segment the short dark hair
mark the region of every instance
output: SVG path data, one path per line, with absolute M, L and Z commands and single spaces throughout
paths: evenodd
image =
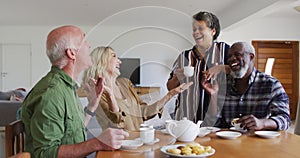
M 215 35 L 213 36 L 213 40 L 216 40 L 220 33 L 220 26 L 219 19 L 213 14 L 208 12 L 202 11 L 200 11 L 200 12 L 194 15 L 193 14 L 193 19 L 197 21 L 205 21 L 207 25 L 210 29 L 215 29 L 216 31 Z

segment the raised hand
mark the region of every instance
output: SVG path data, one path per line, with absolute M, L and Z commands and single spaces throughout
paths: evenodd
M 177 87 L 169 91 L 169 94 L 173 96 L 183 92 L 184 91 L 190 87 L 193 83 L 194 82 L 190 82 L 188 83 L 183 83 Z
M 85 88 L 87 92 L 87 98 L 89 102 L 89 107 L 90 105 L 93 110 L 96 110 L 97 107 L 104 89 L 104 87 L 103 78 L 99 76 L 97 80 L 90 78 L 89 82 L 85 84 Z
M 183 68 L 178 68 L 180 69 L 176 69 L 174 72 L 174 74 L 177 78 L 179 82 L 180 81 L 184 79 L 185 78 L 187 77 L 183 74 Z
M 212 82 L 206 79 L 203 79 L 202 82 L 202 87 L 211 95 L 217 95 L 219 90 L 219 88 L 217 80 L 212 80 L 213 83 L 210 83 Z
M 206 71 L 203 71 L 203 73 L 206 77 L 207 80 L 213 79 L 214 80 L 216 79 L 219 73 L 223 71 L 224 72 L 226 72 L 226 66 L 224 65 L 216 65 L 210 68 Z

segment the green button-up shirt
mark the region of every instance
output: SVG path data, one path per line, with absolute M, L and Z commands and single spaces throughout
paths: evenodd
M 32 89 L 23 103 L 22 112 L 22 120 L 25 125 L 25 131 L 26 135 L 25 140 L 25 150 L 30 152 L 33 158 L 38 158 L 57 157 L 57 154 L 59 146 L 65 144 L 73 144 L 82 142 L 86 140 L 86 132 L 84 126 L 84 112 L 76 92 L 77 88 L 76 82 L 69 77 L 65 72 L 52 65 L 51 71 L 36 84 L 33 89 Z

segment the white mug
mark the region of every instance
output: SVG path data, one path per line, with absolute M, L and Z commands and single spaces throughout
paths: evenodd
M 194 72 L 194 67 L 192 66 L 184 66 L 183 68 L 183 72 L 186 77 L 190 77 L 193 76 Z
M 153 128 L 153 125 L 146 124 L 142 123 L 144 124 L 140 124 L 140 128 Z
M 235 118 L 231 121 L 231 125 L 235 127 L 234 128 L 238 130 L 242 130 L 244 128 L 239 127 L 241 126 L 241 123 L 237 123 L 237 122 L 239 119 L 240 118 Z
M 155 129 L 147 127 L 143 127 L 141 128 L 140 129 L 140 139 L 145 143 L 150 143 L 154 141 L 155 139 Z

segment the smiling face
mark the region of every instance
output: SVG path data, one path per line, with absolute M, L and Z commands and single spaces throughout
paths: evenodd
M 115 77 L 118 77 L 120 74 L 120 66 L 121 62 L 117 56 L 117 54 L 113 51 L 115 50 L 109 49 L 109 53 L 108 62 L 106 69 L 107 72 L 111 75 Z
M 235 78 L 241 78 L 245 77 L 246 74 L 250 74 L 252 69 L 253 65 L 251 62 L 254 56 L 250 53 L 248 53 L 244 50 L 242 45 L 238 44 L 234 45 L 230 48 L 228 58 L 228 63 L 230 67 L 231 71 L 231 75 Z
M 193 24 L 193 37 L 198 47 L 202 48 L 207 49 L 211 46 L 213 39 L 213 37 L 216 31 L 215 30 L 208 27 L 206 22 L 203 20 L 199 21 L 194 21 Z

